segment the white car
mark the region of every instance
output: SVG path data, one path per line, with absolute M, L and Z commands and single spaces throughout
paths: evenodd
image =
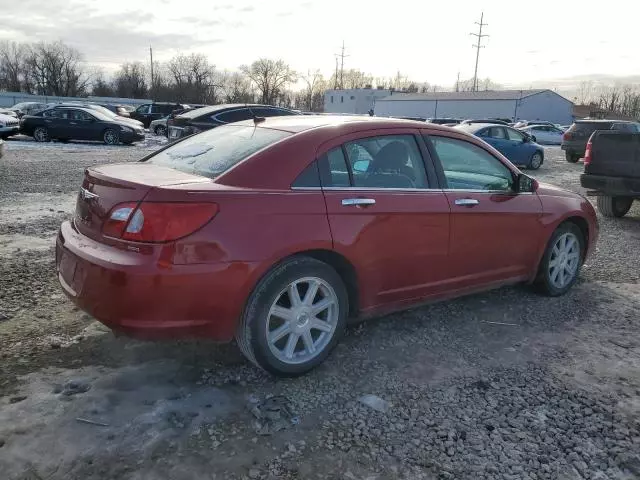
M 555 145 L 561 145 L 564 131 L 554 126 L 546 125 L 531 125 L 530 126 L 518 129 L 535 138 L 536 142 L 540 144 Z
M 7 115 L 0 114 L 0 138 L 5 139 L 11 136 L 19 133 L 20 128 L 20 124 L 19 120 L 15 117 Z

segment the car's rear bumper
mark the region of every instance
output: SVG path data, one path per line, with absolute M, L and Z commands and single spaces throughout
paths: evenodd
M 118 248 L 95 241 L 79 233 L 69 221 L 61 225 L 56 244 L 56 263 L 59 281 L 64 291 L 76 305 L 115 331 L 131 337 L 148 339 L 202 337 L 223 341 L 229 341 L 233 336 L 249 290 L 249 278 L 253 270 L 253 263 L 232 263 L 177 265 L 161 262 L 163 246 L 148 254 Z
M 582 174 L 580 178 L 580 182 L 583 188 L 596 191 L 605 195 L 616 196 L 627 196 L 640 197 L 640 178 L 615 177 L 589 174 Z
M 145 134 L 142 132 L 124 132 L 124 131 L 120 133 L 120 137 L 121 141 L 125 142 L 129 142 L 140 141 L 145 139 Z

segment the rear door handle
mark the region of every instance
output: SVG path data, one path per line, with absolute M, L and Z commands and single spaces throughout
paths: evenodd
M 472 207 L 479 204 L 479 200 L 475 199 L 463 198 L 465 199 L 456 199 L 454 203 L 459 206 L 463 206 Z
M 376 203 L 375 199 L 365 198 L 351 198 L 347 199 L 342 199 L 342 206 L 349 206 L 364 207 L 372 205 Z

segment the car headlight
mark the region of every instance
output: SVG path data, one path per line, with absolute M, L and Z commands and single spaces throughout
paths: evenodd
M 129 127 L 125 126 L 120 126 L 121 130 L 127 132 L 133 132 L 133 129 Z

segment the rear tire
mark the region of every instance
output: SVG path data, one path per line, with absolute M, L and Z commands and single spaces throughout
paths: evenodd
M 155 127 L 154 131 L 155 135 L 160 136 L 166 136 L 167 134 L 167 129 L 166 127 L 162 125 L 159 125 Z
M 579 161 L 580 157 L 580 156 L 569 152 L 565 152 L 566 161 L 570 163 L 576 163 Z
M 236 339 L 241 352 L 255 365 L 277 376 L 292 377 L 306 373 L 324 361 L 343 335 L 349 307 L 346 288 L 341 278 L 331 266 L 309 257 L 295 256 L 276 266 L 259 282 L 248 301 L 236 334 Z M 315 294 L 306 295 L 312 289 Z
M 103 139 L 105 144 L 110 145 L 117 145 L 120 143 L 119 134 L 116 130 L 112 129 L 106 129 L 103 134 Z
M 553 297 L 563 295 L 568 292 L 577 281 L 584 257 L 585 247 L 585 239 L 579 227 L 569 221 L 560 225 L 551 236 L 540 264 L 535 284 L 536 289 L 542 294 Z
M 620 218 L 627 214 L 631 207 L 634 199 L 632 197 L 614 196 L 597 196 L 597 207 L 604 217 L 613 217 Z

